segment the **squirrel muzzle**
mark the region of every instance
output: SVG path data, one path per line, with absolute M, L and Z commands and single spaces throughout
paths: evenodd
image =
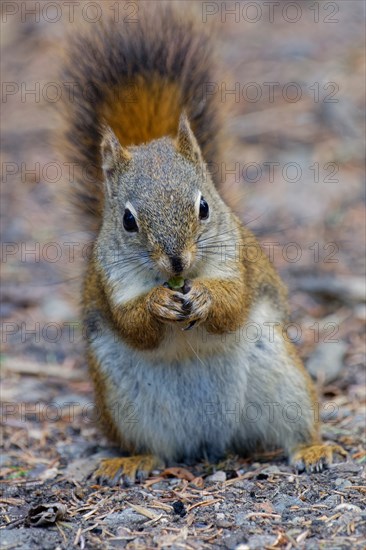
M 158 268 L 164 275 L 173 276 L 181 275 L 189 271 L 193 263 L 194 259 L 194 255 L 190 251 L 186 251 L 176 254 L 163 254 L 155 260 Z

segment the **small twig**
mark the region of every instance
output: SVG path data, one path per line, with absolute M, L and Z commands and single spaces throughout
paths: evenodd
M 251 512 L 245 516 L 245 519 L 249 519 L 253 517 L 257 517 L 270 518 L 278 519 L 281 518 L 281 515 L 279 514 L 265 513 L 255 512 Z
M 208 506 L 214 503 L 221 502 L 222 502 L 222 498 L 218 498 L 220 499 L 213 499 L 206 501 L 201 501 L 193 504 L 187 508 L 188 513 L 189 512 L 194 508 L 199 507 L 203 507 Z

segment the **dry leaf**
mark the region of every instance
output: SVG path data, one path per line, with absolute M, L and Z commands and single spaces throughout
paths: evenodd
M 27 519 L 30 525 L 39 527 L 40 526 L 47 526 L 54 525 L 56 521 L 64 519 L 66 514 L 67 510 L 65 505 L 60 503 L 54 503 L 50 504 L 41 504 L 30 508 L 28 512 Z

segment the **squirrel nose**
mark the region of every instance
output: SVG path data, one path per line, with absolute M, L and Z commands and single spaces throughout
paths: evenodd
M 171 256 L 170 258 L 170 262 L 172 266 L 173 271 L 177 274 L 181 273 L 183 270 L 183 263 L 181 257 L 177 256 Z

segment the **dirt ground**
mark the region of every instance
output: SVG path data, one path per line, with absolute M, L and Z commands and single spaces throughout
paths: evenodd
M 59 2 L 60 12 L 40 1 L 33 17 L 21 11 L 38 3 L 30 1 L 2 3 L 2 136 L 2 301 L 2 450 L 0 466 L 1 549 L 144 548 L 200 549 L 204 548 L 251 549 L 365 549 L 366 523 L 365 490 L 365 330 L 364 239 L 365 229 L 364 162 L 365 40 L 363 2 L 351 0 L 328 2 L 195 2 L 199 21 L 215 19 L 219 30 L 218 47 L 226 69 L 225 78 L 212 88 L 231 109 L 230 132 L 234 138 L 221 178 L 239 187 L 243 197 L 237 210 L 255 232 L 289 288 L 292 322 L 289 331 L 318 387 L 324 439 L 339 443 L 349 453 L 320 474 L 298 474 L 287 465 L 280 451 L 248 458 L 230 457 L 220 464 L 179 465 L 153 474 L 148 480 L 131 487 L 99 485 L 92 475 L 101 458 L 119 453 L 102 435 L 94 418 L 92 387 L 86 369 L 82 328 L 79 321 L 79 287 L 90 238 L 79 221 L 70 219 L 55 198 L 60 162 L 50 144 L 56 124 L 54 109 L 58 89 L 54 54 L 66 47 L 65 31 L 70 25 L 70 3 Z M 93 20 L 95 12 L 81 12 L 88 2 L 74 2 L 76 23 L 83 16 Z M 117 2 L 94 2 L 102 11 L 116 9 Z M 135 3 L 118 3 L 122 14 L 133 12 Z M 237 11 L 230 15 L 224 11 L 230 7 Z

